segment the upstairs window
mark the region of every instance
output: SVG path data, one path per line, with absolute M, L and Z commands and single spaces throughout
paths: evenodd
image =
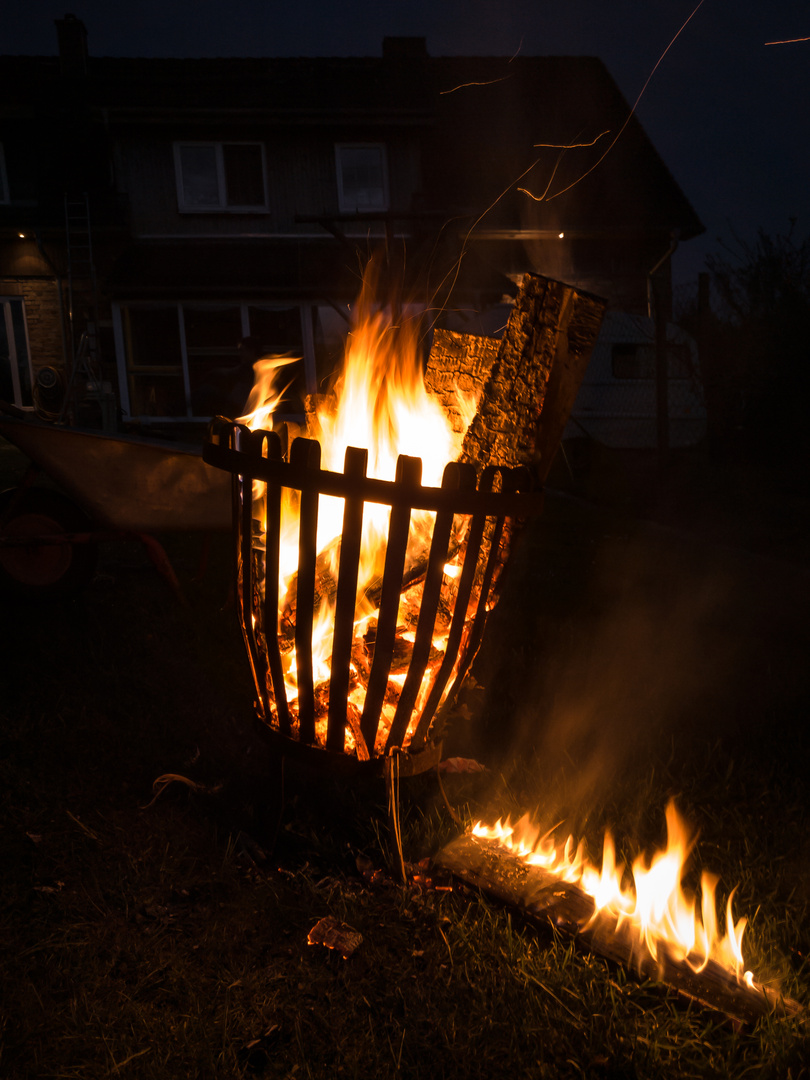
M 181 212 L 255 212 L 265 210 L 267 205 L 263 146 L 259 143 L 240 142 L 236 143 L 218 143 L 184 142 L 174 144 L 175 165 L 179 208 Z
M 384 144 L 353 143 L 336 144 L 336 155 L 339 207 L 343 213 L 385 211 L 389 206 L 387 164 Z

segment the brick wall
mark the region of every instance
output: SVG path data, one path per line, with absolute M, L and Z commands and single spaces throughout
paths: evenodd
M 59 301 L 56 283 L 53 278 L 8 278 L 0 278 L 0 296 L 21 296 L 24 300 L 32 365 L 35 371 L 42 366 L 49 365 L 62 368 L 64 364 L 63 342 L 59 311 Z

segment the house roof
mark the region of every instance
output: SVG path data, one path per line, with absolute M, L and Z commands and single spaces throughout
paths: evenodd
M 534 230 L 678 232 L 684 240 L 703 232 L 702 224 L 630 109 L 601 60 L 593 57 L 428 57 L 407 49 L 401 57 L 146 59 L 89 57 L 85 78 L 62 78 L 57 57 L 0 57 L 0 118 L 56 110 L 72 99 L 110 124 L 199 124 L 224 119 L 235 133 L 240 125 L 325 126 L 350 138 L 373 137 L 374 127 L 398 125 L 419 129 L 426 207 L 458 215 L 462 231 L 476 221 L 477 231 Z

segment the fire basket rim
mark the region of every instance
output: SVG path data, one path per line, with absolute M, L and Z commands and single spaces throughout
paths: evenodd
M 365 476 L 348 478 L 344 474 L 323 469 L 315 470 L 298 467 L 285 459 L 279 461 L 251 455 L 245 451 L 223 446 L 215 442 L 207 442 L 203 449 L 203 459 L 208 464 L 245 479 L 279 483 L 284 487 L 301 491 L 316 491 L 321 495 L 340 498 L 354 497 L 366 502 L 421 511 L 448 510 L 460 515 L 469 515 L 476 512 L 501 517 L 529 517 L 541 512 L 544 497 L 542 487 L 536 486 L 528 466 L 497 466 L 493 467 L 514 476 L 517 490 L 491 492 L 460 488 L 450 490 L 428 486 L 414 487 L 408 484 Z M 258 428 L 252 435 L 261 436 L 273 433 Z
M 219 416 L 212 421 L 202 457 L 210 465 L 230 473 L 233 481 L 233 511 L 239 617 L 258 696 L 253 712 L 265 739 L 280 751 L 341 772 L 371 775 L 384 769 L 392 754 L 397 756 L 400 775 L 411 775 L 439 765 L 446 715 L 479 648 L 496 581 L 504 566 L 501 536 L 506 521 L 537 516 L 543 505 L 543 488 L 527 466 L 489 465 L 479 473 L 471 463 L 448 462 L 440 488 L 421 485 L 422 459 L 400 456 L 394 482 L 366 476 L 367 450 L 348 448 L 344 474 L 321 468 L 319 441 L 303 434 L 288 441 L 288 430 L 251 429 L 238 421 Z M 354 520 L 365 503 L 386 505 L 397 518 L 397 549 L 404 560 L 402 540 L 411 513 L 423 510 L 434 511 L 442 540 L 434 553 L 433 543 L 424 571 L 432 582 L 431 601 L 438 604 L 437 571 L 447 557 L 451 522 L 456 515 L 469 518 L 474 539 L 472 569 L 462 574 L 461 595 L 469 599 L 486 523 L 494 530 L 481 569 L 484 584 L 468 631 L 454 621 L 450 637 L 455 639 L 456 665 L 443 663 L 428 697 L 421 705 L 416 728 L 406 733 L 406 710 L 416 707 L 413 686 L 419 685 L 411 667 L 384 747 L 376 744 L 382 698 L 379 677 L 361 717 L 353 720 L 333 704 L 348 692 L 348 674 L 341 674 L 350 654 L 341 629 L 340 658 L 330 680 L 326 742 L 315 740 L 311 677 L 299 726 L 289 711 L 278 643 L 267 653 L 267 639 L 252 636 L 264 634 L 252 613 L 251 586 L 242 582 L 242 568 L 250 567 L 250 534 L 245 524 L 251 513 L 253 479 L 264 483 L 276 503 L 274 541 L 268 540 L 268 551 L 278 551 L 278 502 L 282 488 L 296 491 L 317 509 L 317 499 L 332 496 L 344 499 Z M 380 602 L 381 612 L 401 590 L 385 565 Z M 413 654 L 424 669 L 429 652 L 420 614 Z M 310 576 L 315 573 L 313 536 L 305 543 L 302 531 L 300 556 Z M 312 620 L 300 590 L 298 614 L 304 628 Z M 351 544 L 346 581 L 350 582 L 359 551 L 359 533 L 356 552 Z M 351 726 L 357 750 L 345 748 L 345 735 Z M 342 568 L 337 580 L 337 604 L 341 606 Z M 391 618 L 380 615 L 392 635 Z M 314 527 L 308 513 L 308 531 Z M 338 649 L 337 622 L 334 647 Z

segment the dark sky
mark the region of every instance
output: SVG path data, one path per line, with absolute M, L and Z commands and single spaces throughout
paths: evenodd
M 694 8 L 698 0 L 301 0 L 144 0 L 127 7 L 109 0 L 37 0 L 6 6 L 0 34 L 0 53 L 55 54 L 54 20 L 68 10 L 85 21 L 92 55 L 148 56 L 379 55 L 385 35 L 425 35 L 430 55 L 599 55 L 632 105 L 658 60 Z M 675 260 L 676 281 L 692 281 L 719 237 L 730 240 L 733 231 L 748 240 L 760 226 L 771 232 L 786 231 L 793 216 L 800 236 L 810 235 L 810 41 L 778 45 L 765 43 L 810 36 L 810 5 L 800 0 L 705 0 L 654 74 L 637 110 L 643 126 L 708 229 L 705 236 L 684 245 Z

